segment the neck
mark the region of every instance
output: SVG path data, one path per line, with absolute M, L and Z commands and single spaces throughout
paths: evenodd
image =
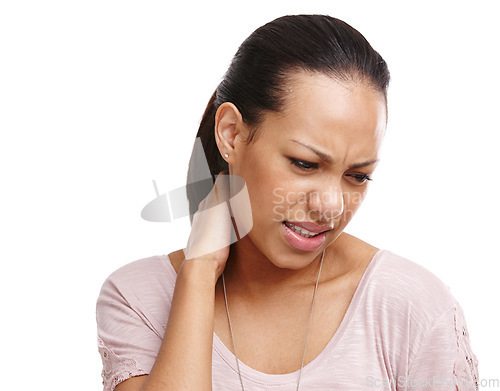
M 318 275 L 319 267 L 323 251 L 314 254 L 294 255 L 294 259 L 299 260 L 303 266 L 295 269 L 280 267 L 259 250 L 247 236 L 231 245 L 230 254 L 224 272 L 227 284 L 231 284 L 233 294 L 241 295 L 250 300 L 274 299 L 278 300 L 282 297 L 304 291 L 310 293 L 310 287 L 315 285 Z M 339 262 L 340 258 L 336 256 L 340 251 L 340 236 L 326 248 L 323 269 L 320 282 L 336 274 L 342 274 L 347 267 Z

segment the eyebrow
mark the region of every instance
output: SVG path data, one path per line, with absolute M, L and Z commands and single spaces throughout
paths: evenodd
M 306 147 L 312 151 L 324 161 L 328 163 L 332 163 L 333 159 L 332 157 L 327 154 L 320 151 L 316 148 L 312 146 L 306 144 L 300 141 L 291 139 L 290 141 L 292 141 Z M 373 160 L 360 163 L 354 164 L 349 167 L 349 169 L 358 168 L 360 168 L 371 165 L 379 161 L 379 159 L 375 159 L 377 160 Z

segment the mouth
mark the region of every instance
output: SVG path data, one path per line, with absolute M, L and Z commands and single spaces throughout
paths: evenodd
M 302 225 L 307 225 L 309 229 L 302 227 L 287 221 L 282 222 L 283 231 L 286 241 L 293 247 L 305 251 L 313 251 L 320 247 L 325 242 L 327 233 L 333 229 L 329 227 L 321 227 L 311 223 L 299 223 Z M 319 231 L 314 233 L 312 230 Z
M 283 221 L 283 224 L 291 230 L 300 235 L 306 238 L 310 238 L 331 230 L 334 228 L 332 227 L 322 227 L 311 223 L 297 222 L 297 224 L 292 223 L 288 221 Z

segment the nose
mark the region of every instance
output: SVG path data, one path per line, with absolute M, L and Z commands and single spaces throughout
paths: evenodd
M 332 181 L 330 181 L 319 189 L 311 192 L 309 198 L 309 206 L 310 210 L 317 213 L 319 218 L 326 221 L 333 220 L 344 213 L 344 200 L 342 188 L 340 184 Z

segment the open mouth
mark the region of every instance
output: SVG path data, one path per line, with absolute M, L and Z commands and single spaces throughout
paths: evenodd
M 292 247 L 305 251 L 313 251 L 317 249 L 325 242 L 327 234 L 331 229 L 326 229 L 321 232 L 313 232 L 306 229 L 293 224 L 287 221 L 282 221 L 283 233 L 286 240 Z
M 308 238 L 316 236 L 320 234 L 321 233 L 314 233 L 305 229 L 292 224 L 287 221 L 282 222 L 289 228 L 293 231 L 306 238 Z

